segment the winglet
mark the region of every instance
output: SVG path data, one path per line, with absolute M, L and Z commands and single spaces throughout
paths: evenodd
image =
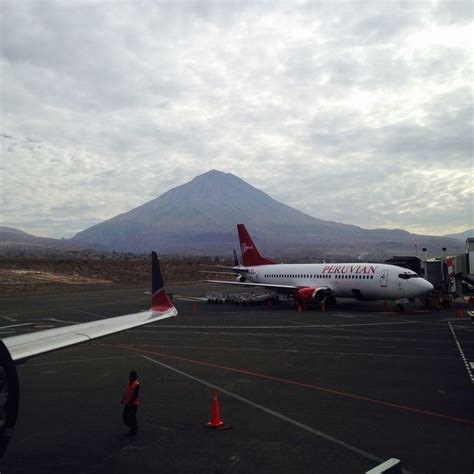
M 262 256 L 255 245 L 248 232 L 244 225 L 245 224 L 238 224 L 237 226 L 240 244 L 241 248 L 243 265 L 247 267 L 250 266 L 269 265 L 274 263 L 273 261 Z
M 241 262 L 240 262 L 239 258 L 235 249 L 233 249 L 234 266 L 236 267 L 240 267 L 241 266 Z
M 162 275 L 160 267 L 158 258 L 156 252 L 152 252 L 152 304 L 151 309 L 155 311 L 165 311 L 173 307 L 173 305 L 169 299 L 165 289 Z

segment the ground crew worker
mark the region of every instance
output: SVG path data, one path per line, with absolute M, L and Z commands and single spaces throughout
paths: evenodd
M 138 380 L 138 376 L 136 371 L 132 370 L 129 374 L 129 382 L 126 386 L 124 394 L 122 398 L 122 404 L 124 405 L 123 414 L 123 420 L 126 425 L 130 428 L 129 434 L 133 436 L 137 433 L 137 420 L 136 415 L 139 402 L 139 398 L 138 397 L 140 388 L 140 384 Z

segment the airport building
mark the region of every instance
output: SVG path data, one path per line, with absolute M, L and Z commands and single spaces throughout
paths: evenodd
M 429 258 L 427 249 L 423 248 L 423 255 L 421 258 L 417 256 L 395 256 L 385 262 L 387 263 L 406 267 L 416 272 L 422 277 L 432 283 L 437 293 L 443 296 L 443 301 L 450 300 L 474 294 L 474 238 L 468 238 L 466 241 L 466 249 L 463 254 L 452 256 L 448 255 L 446 247 L 442 249 L 442 256 L 439 258 Z

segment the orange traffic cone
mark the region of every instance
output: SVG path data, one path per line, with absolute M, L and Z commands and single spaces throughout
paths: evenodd
M 218 428 L 225 424 L 224 423 L 220 418 L 219 411 L 219 407 L 217 395 L 217 393 L 214 389 L 213 394 L 213 396 L 211 408 L 211 416 L 210 420 L 207 424 L 208 427 L 213 428 Z

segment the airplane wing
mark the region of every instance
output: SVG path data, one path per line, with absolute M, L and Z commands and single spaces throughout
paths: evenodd
M 248 273 L 249 271 L 247 268 L 243 267 L 229 267 L 225 266 L 211 265 L 204 264 L 200 266 L 203 268 L 210 268 L 220 270 L 227 270 L 236 273 Z
M 198 273 L 211 274 L 215 274 L 230 275 L 234 276 L 237 274 L 234 272 L 216 271 L 212 270 L 199 270 Z
M 324 292 L 331 293 L 332 289 L 327 286 L 316 287 L 288 285 L 276 284 L 244 282 L 231 281 L 213 280 L 204 280 L 209 283 L 214 283 L 232 285 L 242 286 L 247 287 L 258 287 L 263 288 L 277 292 L 282 293 L 292 293 L 296 295 L 295 297 L 300 298 L 304 296 L 297 296 L 303 292 L 305 293 L 309 291 L 312 298 L 316 292 L 322 291 Z
M 232 285 L 252 287 L 259 287 L 263 288 L 272 289 L 276 291 L 287 291 L 296 290 L 302 287 L 291 285 L 269 284 L 258 283 L 246 282 L 211 280 L 205 280 L 206 282 L 211 283 L 225 284 Z
M 67 327 L 50 329 L 27 334 L 9 337 L 0 340 L 0 458 L 4 453 L 13 434 L 19 407 L 19 385 L 16 364 L 38 355 L 74 345 L 172 317 L 177 316 L 177 310 L 169 300 L 164 285 L 158 259 L 156 253 L 152 251 L 152 302 L 150 310 L 91 322 L 78 324 Z
M 59 328 L 51 329 L 38 332 L 5 338 L 3 342 L 10 353 L 12 360 L 17 363 L 35 356 L 98 338 L 171 317 L 176 316 L 177 312 L 174 306 L 167 310 L 158 312 L 153 310 L 117 317 Z
M 51 329 L 32 333 L 4 338 L 3 342 L 8 350 L 12 359 L 16 363 L 28 358 L 112 334 L 136 327 L 148 324 L 177 315 L 177 310 L 169 300 L 165 291 L 159 263 L 155 252 L 152 252 L 152 270 L 153 286 L 152 306 L 150 310 L 142 312 L 64 327 Z

